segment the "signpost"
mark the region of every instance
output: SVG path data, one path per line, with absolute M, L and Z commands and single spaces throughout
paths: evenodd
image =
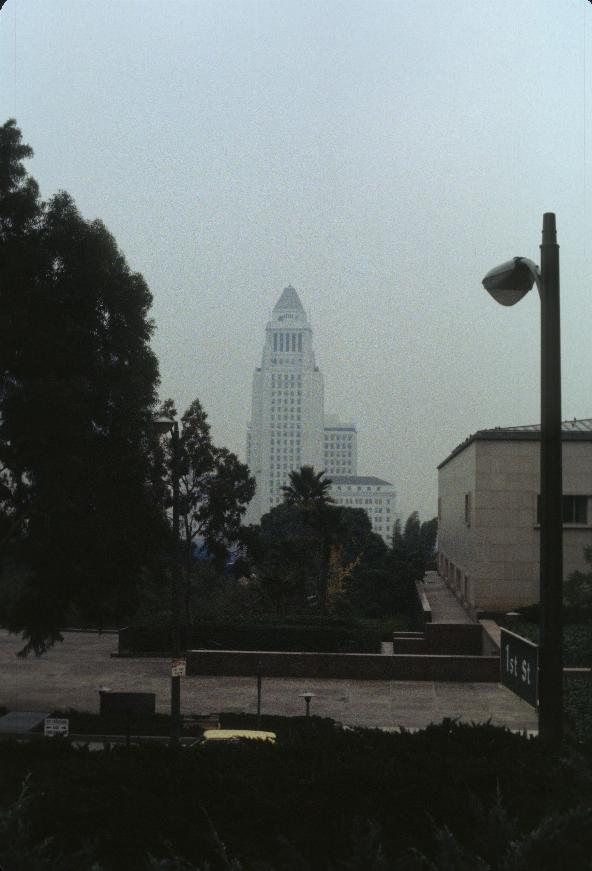
M 186 658 L 176 658 L 172 660 L 172 669 L 171 671 L 172 677 L 186 677 Z
M 63 718 L 46 718 L 44 721 L 44 735 L 47 737 L 52 737 L 60 735 L 66 737 L 69 735 L 69 719 Z
M 538 645 L 501 627 L 500 660 L 501 683 L 527 702 L 536 708 L 538 704 Z

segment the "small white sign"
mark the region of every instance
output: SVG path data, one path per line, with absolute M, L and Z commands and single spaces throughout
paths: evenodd
M 44 735 L 47 737 L 53 737 L 57 735 L 68 736 L 69 734 L 69 719 L 63 718 L 46 718 L 44 721 Z
M 186 677 L 186 659 L 172 659 L 172 676 L 175 677 L 177 676 L 182 677 Z

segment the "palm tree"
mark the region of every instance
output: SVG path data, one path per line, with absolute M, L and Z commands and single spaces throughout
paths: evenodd
M 325 477 L 325 470 L 315 473 L 313 466 L 302 466 L 300 470 L 291 471 L 289 476 L 290 484 L 282 487 L 285 504 L 302 508 L 307 522 L 313 526 L 318 537 L 320 564 L 320 574 L 317 581 L 317 596 L 321 612 L 327 612 L 327 597 L 331 552 L 336 524 L 340 515 L 329 493 L 332 481 Z
M 284 494 L 284 502 L 289 505 L 298 505 L 302 507 L 313 507 L 318 508 L 334 502 L 329 493 L 332 481 L 325 477 L 325 471 L 315 472 L 313 466 L 305 466 L 298 470 L 294 470 L 289 473 L 290 484 L 282 487 Z

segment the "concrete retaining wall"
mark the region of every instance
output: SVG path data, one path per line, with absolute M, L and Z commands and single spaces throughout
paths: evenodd
M 421 633 L 416 634 L 416 637 L 405 636 L 395 632 L 393 635 L 393 653 L 398 654 L 410 654 L 419 655 L 427 653 L 425 636 Z
M 422 625 L 432 622 L 432 613 L 431 608 L 423 587 L 423 583 L 420 581 L 415 581 L 415 586 L 417 597 L 419 613 Z
M 426 642 L 426 652 L 430 654 L 447 654 L 480 656 L 483 651 L 483 630 L 481 624 L 426 623 L 424 630 Z
M 443 655 L 396 655 L 305 653 L 194 650 L 187 652 L 187 675 L 251 676 L 258 674 L 271 677 L 301 677 L 314 678 L 434 681 L 469 682 L 499 682 L 499 657 Z
M 485 653 L 493 656 L 497 652 L 492 649 L 484 650 L 483 641 L 484 630 L 480 624 L 459 624 L 425 623 L 422 633 L 405 633 L 395 632 L 393 636 L 394 654 L 456 655 L 471 656 L 479 656 Z

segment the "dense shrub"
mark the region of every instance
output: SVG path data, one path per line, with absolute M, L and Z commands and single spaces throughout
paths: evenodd
M 206 622 L 197 624 L 184 636 L 183 645 L 188 649 L 200 649 L 323 652 L 346 653 L 380 653 L 380 629 L 369 628 L 355 622 L 319 618 L 302 622 L 260 622 L 256 623 L 238 622 Z M 160 625 L 130 627 L 120 630 L 120 652 L 150 652 L 171 650 L 170 630 Z
M 278 746 L 247 744 L 177 750 L 162 746 L 94 752 L 73 749 L 59 739 L 28 744 L 0 743 L 0 769 L 4 770 L 0 798 L 5 807 L 14 803 L 27 772 L 31 772 L 26 808 L 21 810 L 21 836 L 13 818 L 11 849 L 39 850 L 46 839 L 45 864 L 20 866 L 21 870 L 34 867 L 91 869 L 90 861 L 67 861 L 87 850 L 102 871 L 197 868 L 267 871 L 286 869 L 428 869 L 527 868 L 525 856 L 544 855 L 544 838 L 555 844 L 555 855 L 563 837 L 580 836 L 587 817 L 576 810 L 592 803 L 592 780 L 585 760 L 570 753 L 558 757 L 544 752 L 537 742 L 495 727 L 460 725 L 448 721 L 415 734 L 394 735 L 372 730 L 334 730 L 328 722 L 302 719 Z M 443 864 L 441 833 L 448 829 L 455 841 L 448 851 L 483 857 L 484 864 Z M 529 850 L 524 847 L 522 864 L 502 864 L 512 842 L 520 843 L 538 833 Z M 430 858 L 430 866 L 416 853 L 417 863 L 409 865 L 411 848 Z M 530 866 L 560 871 L 561 863 Z M 577 842 L 565 843 L 577 858 Z M 581 839 L 589 849 L 589 836 Z M 587 868 L 585 859 L 576 868 Z M 53 860 L 64 856 L 61 866 Z

